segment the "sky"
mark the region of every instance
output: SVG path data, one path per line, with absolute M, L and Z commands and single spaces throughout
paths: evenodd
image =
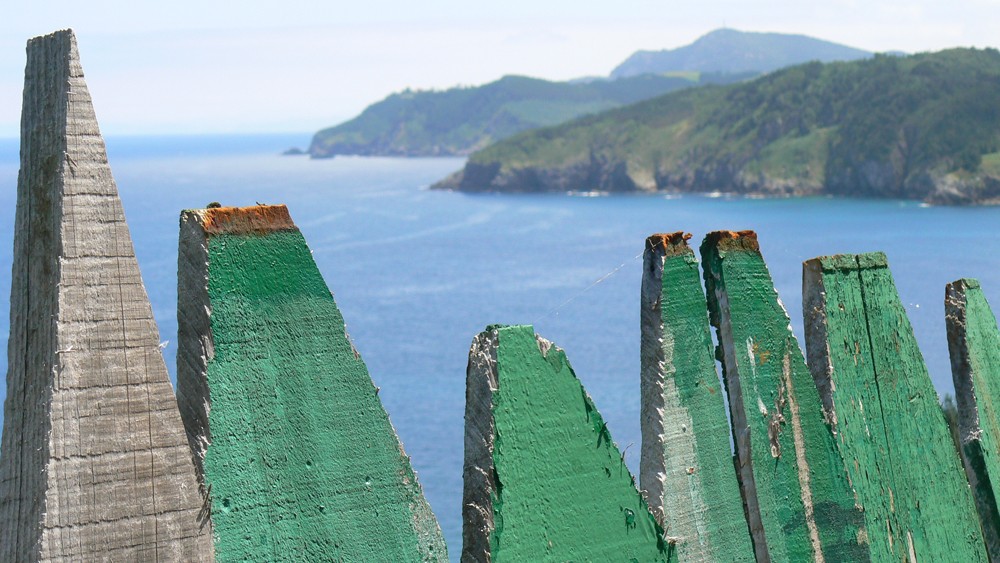
M 605 74 L 635 51 L 680 47 L 717 28 L 804 34 L 872 51 L 929 51 L 958 46 L 997 47 L 1000 0 L 880 0 L 876 2 L 853 0 L 508 0 L 502 3 L 453 0 L 268 1 L 174 0 L 170 2 L 37 0 L 6 3 L 0 18 L 0 138 L 18 136 L 26 39 L 59 29 L 74 28 L 86 77 L 104 134 L 165 134 L 311 132 L 352 118 L 368 105 L 404 88 L 434 89 L 483 84 L 511 73 L 556 80 Z

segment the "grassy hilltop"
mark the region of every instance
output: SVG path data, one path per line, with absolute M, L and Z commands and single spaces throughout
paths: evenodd
M 771 195 L 841 195 L 922 199 L 938 203 L 999 203 L 1000 193 L 1000 52 L 995 50 L 956 49 L 905 57 L 878 55 L 871 59 L 842 63 L 810 63 L 778 71 L 747 83 L 685 90 L 557 126 L 523 133 L 473 154 L 462 171 L 436 186 L 467 191 L 563 191 L 570 190 L 716 192 Z

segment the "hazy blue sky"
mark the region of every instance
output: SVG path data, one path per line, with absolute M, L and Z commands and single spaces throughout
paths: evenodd
M 723 26 L 744 30 L 801 33 L 870 50 L 926 51 L 955 46 L 997 46 L 1000 23 L 1000 0 L 878 0 L 764 0 L 657 0 L 508 0 L 504 2 L 360 0 L 333 2 L 287 0 L 283 3 L 248 0 L 237 2 L 174 0 L 169 2 L 37 0 L 5 3 L 0 20 L 0 137 L 17 136 L 24 61 L 24 43 L 29 37 L 68 27 L 75 28 L 89 85 L 104 133 L 312 131 L 354 116 L 368 104 L 403 88 L 444 88 L 461 84 L 479 84 L 513 73 L 553 79 L 605 74 L 635 50 L 671 48 L 687 44 L 702 34 Z

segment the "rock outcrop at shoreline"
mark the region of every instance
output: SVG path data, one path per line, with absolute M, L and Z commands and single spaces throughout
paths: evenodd
M 464 168 L 434 184 L 431 188 L 474 193 L 498 192 L 515 193 L 570 192 L 647 193 L 657 192 L 687 194 L 723 193 L 741 196 L 770 197 L 798 197 L 831 195 L 849 197 L 915 199 L 936 205 L 1000 205 L 1000 179 L 988 176 L 964 178 L 956 174 L 936 175 L 928 174 L 904 185 L 901 190 L 892 177 L 875 175 L 866 182 L 857 185 L 836 181 L 826 184 L 798 179 L 777 178 L 762 174 L 753 174 L 723 166 L 712 169 L 696 169 L 673 172 L 630 171 L 626 163 L 605 161 L 574 165 L 563 168 L 527 168 L 503 170 L 500 163 L 468 163 Z

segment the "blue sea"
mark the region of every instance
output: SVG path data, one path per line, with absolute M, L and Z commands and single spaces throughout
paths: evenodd
M 308 145 L 309 134 L 295 135 L 167 137 L 109 137 L 108 147 L 144 279 L 166 348 L 167 363 L 173 373 L 176 335 L 176 254 L 179 211 L 218 201 L 225 205 L 287 203 L 346 319 L 351 337 L 366 363 L 445 534 L 453 559 L 460 555 L 464 388 L 468 346 L 475 334 L 492 323 L 533 324 L 537 332 L 565 349 L 578 375 L 594 399 L 633 472 L 637 469 L 639 452 L 639 292 L 644 238 L 651 233 L 682 230 L 693 233 L 696 246 L 707 231 L 754 229 L 796 333 L 802 336 L 801 262 L 814 256 L 880 250 L 886 252 L 936 387 L 941 394 L 952 392 L 943 311 L 944 284 L 961 277 L 979 277 L 989 300 L 1000 307 L 1000 208 L 929 208 L 916 202 L 875 200 L 711 198 L 702 196 L 624 195 L 597 197 L 558 195 L 470 195 L 427 190 L 427 186 L 462 167 L 462 159 L 337 158 L 326 161 L 279 155 L 287 147 Z M 18 161 L 18 141 L 0 139 L 0 309 L 7 311 Z M 0 313 L 0 332 L 7 333 L 8 315 Z

